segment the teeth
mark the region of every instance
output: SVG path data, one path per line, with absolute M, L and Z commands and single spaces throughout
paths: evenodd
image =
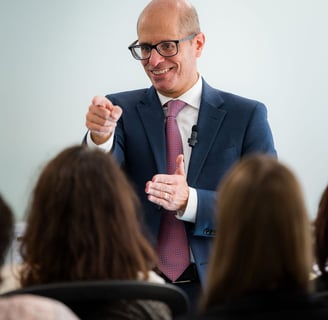
M 164 69 L 160 70 L 153 70 L 152 72 L 156 75 L 164 74 L 165 73 L 169 71 L 169 69 Z

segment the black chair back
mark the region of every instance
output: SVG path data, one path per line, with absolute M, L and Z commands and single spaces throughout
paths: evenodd
M 189 309 L 189 301 L 185 292 L 179 288 L 171 284 L 162 284 L 136 280 L 107 280 L 103 281 L 83 281 L 59 283 L 55 283 L 26 287 L 4 293 L 2 296 L 8 296 L 16 294 L 33 294 L 50 298 L 60 301 L 69 307 L 79 315 L 78 310 L 79 306 L 84 307 L 88 304 L 104 304 L 115 301 L 122 300 L 153 300 L 165 303 L 170 309 L 173 317 L 184 315 L 188 313 Z

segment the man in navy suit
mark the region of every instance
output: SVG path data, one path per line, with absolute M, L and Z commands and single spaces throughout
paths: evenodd
M 244 155 L 251 153 L 267 153 L 276 155 L 272 134 L 267 119 L 266 107 L 262 103 L 218 90 L 208 85 L 200 75 L 197 68 L 197 60 L 201 55 L 205 42 L 205 37 L 200 28 L 196 10 L 185 0 L 153 0 L 145 8 L 139 17 L 137 28 L 138 39 L 128 47 L 135 59 L 140 60 L 152 84 L 150 88 L 112 94 L 105 97 L 94 97 L 86 117 L 86 125 L 89 130 L 84 141 L 90 146 L 97 146 L 113 153 L 128 175 L 135 186 L 144 208 L 145 220 L 151 232 L 155 247 L 160 226 L 163 209 L 177 211 L 176 218 L 184 221 L 191 252 L 191 265 L 177 283 L 193 297 L 193 290 L 198 291 L 205 278 L 212 238 L 216 232 L 214 225 L 214 206 L 217 187 L 221 179 L 230 167 Z M 175 174 L 167 175 L 166 169 L 165 114 L 167 101 L 178 98 L 187 104 L 177 116 L 177 120 L 183 143 L 183 154 L 177 157 Z

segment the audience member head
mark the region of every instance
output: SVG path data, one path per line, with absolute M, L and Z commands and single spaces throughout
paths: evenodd
M 98 150 L 92 149 L 82 146 L 73 146 L 65 149 L 48 162 L 41 173 L 34 189 L 27 215 L 27 224 L 25 233 L 22 238 L 20 251 L 24 262 L 21 274 L 21 282 L 23 286 L 63 281 L 112 279 L 137 279 L 137 272 L 142 272 L 147 280 L 147 272 L 154 267 L 156 257 L 151 246 L 141 232 L 140 227 L 141 223 L 138 215 L 139 203 L 136 195 L 125 175 L 118 166 L 111 155 Z
M 328 253 L 328 185 L 324 191 L 322 195 L 320 200 L 317 215 L 314 224 L 315 230 L 314 228 L 315 238 L 315 247 L 316 261 L 319 269 L 322 274 L 328 274 L 326 269 L 327 265 Z
M 0 196 L 0 229 L 1 227 L 0 234 L 0 268 L 4 264 L 9 247 L 13 238 L 14 232 L 14 217 L 11 209 L 1 195 Z M 0 283 L 2 282 L 1 273 L 0 274 Z
M 267 155 L 253 155 L 244 158 L 232 168 L 223 180 L 218 189 L 217 212 L 217 236 L 214 241 L 214 246 L 208 272 L 207 290 L 203 300 L 203 309 L 224 303 L 230 299 L 254 292 L 270 290 L 288 290 L 306 293 L 309 289 L 309 274 L 312 263 L 311 230 L 300 185 L 297 179 L 290 169 L 274 158 Z

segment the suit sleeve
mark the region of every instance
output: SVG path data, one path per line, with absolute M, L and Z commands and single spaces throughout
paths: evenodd
M 277 157 L 277 153 L 274 146 L 273 138 L 271 129 L 267 119 L 267 109 L 263 103 L 258 102 L 255 106 L 252 112 L 250 119 L 246 128 L 246 130 L 243 144 L 242 145 L 242 152 L 241 157 L 247 154 L 256 153 L 266 153 Z
M 235 154 L 235 158 L 231 158 L 230 167 L 232 165 L 245 155 L 255 153 L 265 153 L 277 156 L 270 127 L 267 118 L 267 111 L 265 105 L 259 102 L 258 102 L 247 116 L 244 113 L 244 128 L 240 128 L 243 134 L 234 138 L 236 149 L 241 151 Z M 216 219 L 215 214 L 216 210 L 217 190 L 213 185 L 213 190 L 205 190 L 196 188 L 198 200 L 197 210 L 194 231 L 194 236 L 213 237 L 216 233 Z M 223 175 L 218 178 L 218 184 L 223 176 Z

